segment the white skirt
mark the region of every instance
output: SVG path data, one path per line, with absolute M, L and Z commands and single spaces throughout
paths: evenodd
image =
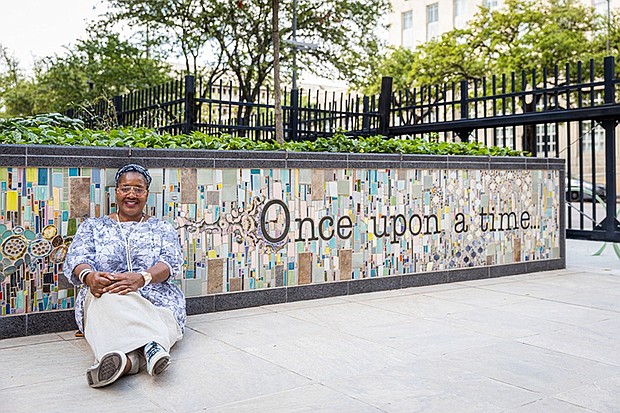
M 105 354 L 111 351 L 119 351 L 127 353 L 142 347 L 150 341 L 158 342 L 167 352 L 178 341 L 182 339 L 183 335 L 170 309 L 156 306 L 136 292 L 132 292 L 126 295 L 106 293 L 97 299 L 88 291 L 84 304 L 84 335 L 92 350 L 97 361 Z

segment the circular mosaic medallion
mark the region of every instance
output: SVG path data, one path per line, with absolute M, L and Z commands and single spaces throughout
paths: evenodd
M 50 240 L 56 236 L 57 234 L 57 228 L 53 225 L 46 225 L 48 226 L 44 227 L 41 233 L 43 238 Z
M 27 249 L 27 245 L 26 241 L 22 236 L 14 235 L 4 240 L 2 244 L 2 252 L 4 256 L 14 260 L 22 257 Z
M 28 249 L 31 256 L 37 258 L 42 258 L 50 254 L 53 248 L 52 244 L 49 240 L 45 239 L 38 239 L 31 242 L 29 245 Z
M 63 241 L 62 236 L 58 235 L 56 235 L 51 241 L 53 247 L 57 247 L 63 244 Z
M 25 232 L 24 228 L 20 226 L 17 226 L 13 228 L 13 233 L 16 235 L 21 235 Z
M 53 249 L 53 250 L 50 255 L 50 257 L 51 261 L 55 263 L 59 263 L 64 261 L 67 253 L 68 248 L 67 245 L 63 244 Z

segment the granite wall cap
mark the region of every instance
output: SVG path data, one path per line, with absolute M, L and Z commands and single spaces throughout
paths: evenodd
M 437 163 L 441 162 L 447 165 L 448 163 L 448 155 L 440 155 L 418 154 L 404 154 L 400 157 L 402 162 L 418 162 L 423 164 L 430 163 Z
M 258 151 L 254 150 L 250 151 L 238 150 L 234 151 L 230 150 L 223 150 L 219 151 L 215 151 L 215 158 L 223 160 L 250 160 L 254 159 L 275 160 L 285 160 L 289 157 L 286 151 Z
M 330 161 L 337 160 L 342 160 L 346 161 L 348 157 L 349 153 L 327 152 L 305 152 L 287 151 L 286 153 L 288 161 L 297 160 L 310 160 L 321 161 L 326 160 Z
M 566 160 L 550 158 L 470 156 L 459 155 L 400 154 L 314 152 L 274 151 L 241 151 L 143 148 L 45 145 L 0 145 L 0 165 L 13 166 L 68 167 L 94 167 L 117 168 L 131 162 L 141 163 L 148 168 L 184 167 L 201 168 L 308 168 L 312 169 L 339 168 L 403 168 L 426 169 L 488 169 L 492 167 L 499 169 L 509 169 L 525 163 L 524 169 L 542 169 L 563 170 Z
M 324 159 L 323 160 L 317 159 L 291 159 L 287 160 L 286 164 L 287 168 L 312 169 L 322 169 L 345 168 L 349 168 L 349 162 L 345 159 L 339 159 L 335 158 L 330 160 Z
M 230 158 L 231 159 L 219 158 L 213 160 L 213 167 L 222 169 L 231 168 L 245 168 L 284 169 L 291 167 L 286 159 L 264 159 L 256 156 L 250 159 Z
M 128 158 L 130 155 L 131 148 L 127 147 L 110 147 L 88 146 L 74 146 L 52 145 L 27 145 L 27 157 L 38 156 L 71 156 L 94 157 L 103 157 L 107 158 L 111 157 L 118 158 Z
M 127 163 L 136 163 L 141 165 L 148 169 L 155 168 L 215 168 L 215 159 L 206 159 L 184 158 L 162 158 L 146 157 L 132 157 L 127 160 Z
M 341 153 L 340 156 L 346 156 L 349 161 L 359 161 L 357 160 L 366 161 L 374 161 L 395 162 L 399 162 L 403 159 L 401 154 L 377 153 Z
M 402 162 L 399 160 L 363 160 L 351 160 L 347 161 L 345 167 L 351 169 L 402 169 Z
M 218 157 L 222 151 L 214 150 L 186 149 L 175 148 L 171 149 L 136 148 L 135 148 L 130 148 L 130 156 L 133 158 L 142 158 L 146 159 L 151 158 L 188 159 L 186 158 L 209 159 L 214 159 Z
M 0 155 L 26 155 L 28 146 L 26 145 L 3 144 L 0 144 Z

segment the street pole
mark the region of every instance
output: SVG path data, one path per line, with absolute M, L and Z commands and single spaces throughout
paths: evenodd
M 296 57 L 298 44 L 294 43 L 297 41 L 296 35 L 297 27 L 297 0 L 293 0 L 293 5 L 292 28 L 293 51 L 292 61 L 293 65 L 292 70 L 292 90 L 297 91 L 297 61 Z
M 609 55 L 610 49 L 610 25 L 611 21 L 610 2 L 612 0 L 607 0 L 607 28 L 606 49 L 607 55 Z
M 279 54 L 280 50 L 279 31 L 279 0 L 272 0 L 272 38 L 274 50 L 274 100 L 275 122 L 275 134 L 276 142 L 280 144 L 284 144 L 283 123 L 283 115 L 281 103 L 280 67 L 280 59 Z
M 297 28 L 297 0 L 293 0 L 292 32 L 293 46 L 293 52 L 292 61 L 293 65 L 292 70 L 292 80 L 291 101 L 290 124 L 290 132 L 289 137 L 291 141 L 296 141 L 298 138 L 298 123 L 299 109 L 298 111 L 299 98 L 297 86 L 297 61 L 296 56 L 298 47 L 296 34 Z

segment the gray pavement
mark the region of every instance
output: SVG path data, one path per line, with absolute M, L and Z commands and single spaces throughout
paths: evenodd
M 93 361 L 86 341 L 74 337 L 73 332 L 0 340 L 0 412 L 178 412 L 563 412 L 620 412 L 620 263 L 610 244 L 599 258 L 591 256 L 603 243 L 568 240 L 567 245 L 567 270 L 556 271 L 284 304 L 189 317 L 186 337 L 172 349 L 173 365 L 157 379 L 143 373 L 125 378 L 104 389 L 90 389 L 83 374 Z

